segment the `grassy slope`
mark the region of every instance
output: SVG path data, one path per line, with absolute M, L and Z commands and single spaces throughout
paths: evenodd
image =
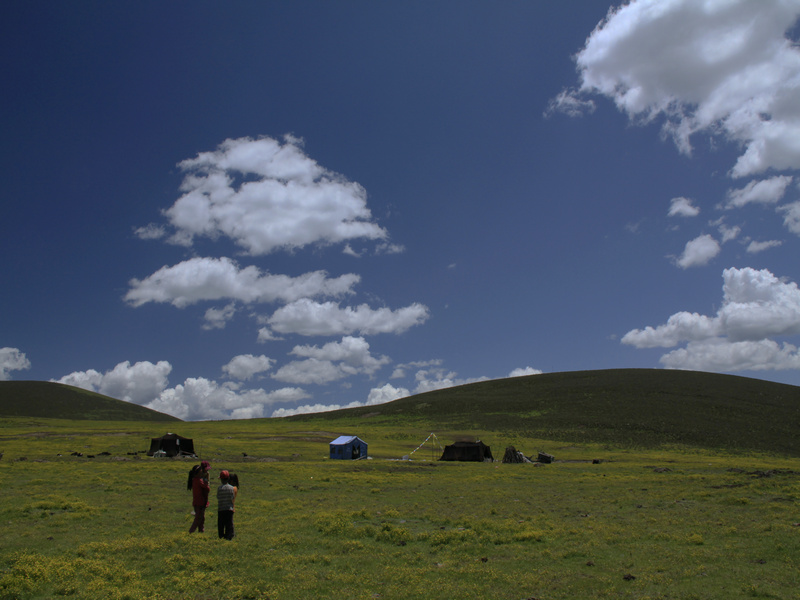
M 384 405 L 285 419 L 184 423 L 179 425 L 216 469 L 232 469 L 243 478 L 236 514 L 237 537 L 231 544 L 216 540 L 213 496 L 205 535 L 185 533 L 192 520 L 185 477 L 190 460 L 130 457 L 125 452 L 146 448 L 153 424 L 17 417 L 0 420 L 0 480 L 12 502 L 0 503 L 0 519 L 14 535 L 0 536 L 0 598 L 40 600 L 63 596 L 90 599 L 239 599 L 372 598 L 416 600 L 547 598 L 551 600 L 766 598 L 800 600 L 800 543 L 797 510 L 800 488 L 796 460 L 768 454 L 789 444 L 787 432 L 797 426 L 798 388 L 733 377 L 662 371 L 606 371 L 546 375 L 483 383 L 407 398 Z M 526 451 L 540 447 L 535 430 L 561 436 L 570 446 L 553 448 L 560 462 L 545 466 L 438 462 L 417 456 L 414 461 L 380 460 L 405 454 L 429 431 L 474 433 L 493 443 L 515 436 Z M 326 460 L 328 441 L 344 432 L 363 433 L 376 459 L 356 462 Z M 635 438 L 651 446 L 696 438 L 713 451 L 627 448 Z M 737 443 L 736 427 L 765 452 L 742 458 L 738 452 L 723 452 Z M 90 460 L 66 454 L 71 448 L 93 453 L 107 449 L 113 455 Z M 589 438 L 616 439 L 601 450 Z M 758 437 L 773 430 L 774 440 Z
M 33 381 L 1 381 L 0 386 L 0 417 L 27 417 L 84 420 L 121 421 L 180 421 L 177 418 L 137 405 L 78 388 L 53 382 Z
M 649 447 L 671 444 L 737 451 L 763 451 L 800 457 L 800 439 L 795 435 L 800 427 L 800 387 L 735 376 L 697 372 L 644 369 L 625 369 L 544 374 L 482 382 L 416 395 L 380 405 L 271 420 L 274 425 L 298 423 L 325 431 L 346 430 L 357 435 L 362 427 L 407 425 L 411 429 L 434 431 L 471 431 L 500 432 L 534 438 L 626 446 Z M 81 420 L 134 421 L 178 421 L 173 417 L 73 387 L 47 382 L 11 382 L 0 382 L 0 416 L 44 417 Z
M 289 417 L 297 421 L 324 420 L 330 427 L 338 420 L 358 416 L 374 422 L 405 420 L 412 422 L 427 422 L 441 429 L 487 430 L 501 432 L 518 432 L 523 435 L 545 439 L 646 447 L 669 444 L 747 451 L 764 451 L 797 456 L 800 452 L 800 441 L 796 434 L 800 426 L 800 387 L 735 376 L 686 371 L 639 369 L 622 369 L 546 374 L 482 382 L 420 394 L 383 405 L 343 410 L 325 414 Z

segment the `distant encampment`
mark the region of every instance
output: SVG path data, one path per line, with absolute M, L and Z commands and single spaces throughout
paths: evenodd
M 461 441 L 446 446 L 439 461 L 467 461 L 476 462 L 493 461 L 493 457 L 489 446 L 479 440 L 475 442 Z
M 151 439 L 151 443 L 150 448 L 147 453 L 148 456 L 161 456 L 168 457 L 181 456 L 194 457 L 196 456 L 193 443 L 193 439 L 184 437 L 173 433 L 168 433 L 163 436 Z

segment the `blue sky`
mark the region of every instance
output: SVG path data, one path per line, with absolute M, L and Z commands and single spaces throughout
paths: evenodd
M 421 2 L 33 2 L 8 5 L 0 27 L 3 204 L 0 222 L 0 379 L 60 380 L 191 420 L 266 417 L 382 402 L 441 387 L 524 374 L 627 367 L 674 368 L 724 372 L 800 385 L 800 266 L 797 261 L 800 230 L 800 49 L 796 46 L 800 1 L 638 0 L 622 6 L 596 2 Z

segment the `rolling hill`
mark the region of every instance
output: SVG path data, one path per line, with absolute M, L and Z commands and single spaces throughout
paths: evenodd
M 547 439 L 647 447 L 669 444 L 743 451 L 764 451 L 800 456 L 800 387 L 729 375 L 698 372 L 655 369 L 619 369 L 545 374 L 481 382 L 419 394 L 381 405 L 348 409 L 324 414 L 325 421 L 356 416 L 376 421 L 404 419 L 429 423 L 439 429 L 497 431 Z M 308 420 L 322 415 L 297 415 L 288 419 Z
M 0 381 L 0 417 L 28 417 L 82 420 L 125 421 L 180 421 L 180 419 L 134 404 L 75 387 L 53 382 L 35 381 Z
M 315 422 L 330 429 L 357 430 L 359 422 L 396 427 L 407 425 L 432 431 L 497 432 L 505 435 L 625 447 L 687 446 L 746 452 L 769 452 L 800 457 L 800 387 L 723 374 L 655 369 L 621 369 L 543 374 L 481 382 L 419 394 L 384 404 L 282 418 L 283 422 Z M 0 382 L 0 417 L 44 417 L 81 420 L 152 421 L 180 421 L 174 417 L 74 387 L 49 382 L 13 381 Z

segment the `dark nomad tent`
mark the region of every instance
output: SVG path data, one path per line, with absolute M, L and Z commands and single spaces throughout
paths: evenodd
M 480 441 L 474 442 L 466 442 L 462 441 L 446 446 L 440 460 L 445 461 L 475 461 L 479 462 L 486 461 L 494 461 L 489 447 Z
M 180 456 L 195 456 L 195 453 L 192 439 L 183 437 L 177 434 L 169 433 L 159 438 L 152 438 L 150 448 L 146 455 L 153 456 L 158 452 L 163 452 L 167 457 Z
M 352 460 L 361 459 L 366 459 L 368 446 L 365 442 L 356 436 L 341 436 L 330 442 L 330 459 L 348 459 Z

